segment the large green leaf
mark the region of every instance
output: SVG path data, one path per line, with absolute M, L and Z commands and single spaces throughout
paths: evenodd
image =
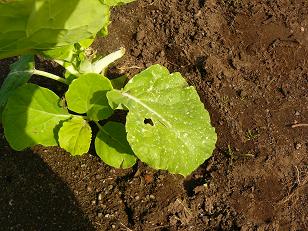
M 159 65 L 154 65 L 131 79 L 122 91 L 116 90 L 111 91 L 107 96 L 112 104 L 122 104 L 129 109 L 126 122 L 127 138 L 136 156 L 151 166 L 157 169 L 164 169 L 174 173 L 178 173 L 185 176 L 189 174 L 212 155 L 217 138 L 214 128 L 211 126 L 209 114 L 204 108 L 194 87 L 189 87 L 184 78 L 178 73 L 169 74 L 167 69 Z
M 136 159 L 130 146 L 127 140 L 126 135 L 125 127 L 123 124 L 115 122 L 109 122 L 103 126 L 100 130 L 95 140 L 95 146 L 96 152 L 101 159 L 107 164 L 114 167 L 119 168 L 127 168 L 131 167 L 136 163 Z
M 9 97 L 14 90 L 20 86 L 26 83 L 30 78 L 34 69 L 34 59 L 33 55 L 28 55 L 26 56 L 22 56 L 17 62 L 13 63 L 10 67 L 10 72 L 7 77 L 4 81 L 1 87 L 0 92 L 0 122 L 1 124 L 2 113 L 5 105 Z
M 60 128 L 59 133 L 59 145 L 64 149 L 69 152 L 73 155 L 81 155 L 88 152 L 88 151 L 90 147 L 92 132 L 91 128 L 87 122 L 83 118 L 79 117 L 73 117 L 71 120 L 64 122 L 62 127 Z
M 96 33 L 109 24 L 109 9 L 110 7 L 98 0 L 19 0 L 17 1 L 4 1 L 0 2 L 0 59 L 5 57 L 42 50 L 54 48 L 73 44 L 87 38 L 93 37 Z
M 69 88 L 65 96 L 67 101 L 68 108 L 73 111 L 80 114 L 87 113 L 88 118 L 95 121 L 103 120 L 107 118 L 111 115 L 113 111 L 109 105 L 107 100 L 106 93 L 112 89 L 112 86 L 110 80 L 103 76 L 98 74 L 90 73 L 92 74 L 85 74 L 80 76 L 70 84 Z
M 67 110 L 59 106 L 60 98 L 50 90 L 36 85 L 27 83 L 15 90 L 14 92 L 9 98 L 3 114 L 3 123 L 5 136 L 12 148 L 16 150 L 22 150 L 28 147 L 30 147 L 36 144 L 41 144 L 47 146 L 57 145 L 56 135 L 61 122 L 66 120 L 71 117 Z

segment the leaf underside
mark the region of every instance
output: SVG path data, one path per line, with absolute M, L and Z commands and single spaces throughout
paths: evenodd
M 107 96 L 111 104 L 121 104 L 129 109 L 126 122 L 127 138 L 136 156 L 144 162 L 157 169 L 165 169 L 172 173 L 178 173 L 185 176 L 189 174 L 211 156 L 214 149 L 217 138 L 214 128 L 211 126 L 209 114 L 204 108 L 194 87 L 189 87 L 184 78 L 178 73 L 170 74 L 167 69 L 159 65 L 154 65 L 134 77 L 128 83 L 122 91 L 114 90 L 107 94 Z

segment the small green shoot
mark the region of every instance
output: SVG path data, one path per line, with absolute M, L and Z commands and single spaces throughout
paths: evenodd
M 259 135 L 259 133 L 255 130 L 248 129 L 246 133 L 246 138 L 249 142 L 250 141 L 257 139 Z

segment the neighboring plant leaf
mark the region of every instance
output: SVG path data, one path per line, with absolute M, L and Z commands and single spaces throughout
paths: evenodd
M 34 69 L 34 59 L 33 55 L 25 55 L 27 56 L 22 56 L 18 61 L 14 63 L 10 66 L 10 70 L 11 70 L 7 77 L 4 81 L 1 87 L 0 92 L 0 122 L 1 124 L 2 113 L 5 105 L 9 97 L 15 89 L 26 83 L 30 78 Z
M 90 73 L 92 74 L 85 74 L 80 76 L 71 83 L 67 92 L 65 96 L 67 101 L 68 108 L 73 111 L 81 114 L 86 113 L 90 120 L 99 121 L 107 118 L 114 112 L 109 105 L 106 95 L 107 91 L 113 90 L 110 80 L 103 76 L 98 74 Z
M 56 135 L 58 127 L 61 122 L 70 118 L 71 116 L 66 109 L 59 106 L 60 98 L 54 93 L 48 89 L 32 84 L 27 83 L 15 90 L 8 99 L 3 115 L 3 119 L 4 133 L 11 147 L 16 150 L 22 150 L 37 144 L 41 144 L 47 146 L 57 145 Z
M 71 120 L 64 122 L 58 133 L 59 137 L 59 143 L 60 147 L 64 149 L 73 155 L 81 155 L 88 152 L 88 151 L 90 147 L 92 132 L 91 128 L 88 123 L 87 121 L 80 117 L 73 117 Z
M 159 65 L 154 65 L 132 78 L 122 91 L 114 90 L 107 94 L 107 96 L 112 105 L 121 103 L 129 109 L 126 122 L 127 138 L 136 156 L 142 161 L 157 169 L 165 169 L 172 173 L 178 173 L 185 176 L 189 174 L 211 156 L 214 149 L 217 138 L 214 128 L 211 126 L 209 114 L 204 108 L 194 87 L 189 87 L 184 78 L 178 73 L 169 74 L 167 69 Z
M 127 168 L 131 167 L 135 164 L 137 159 L 134 155 L 128 142 L 126 136 L 125 126 L 123 124 L 115 122 L 109 122 L 103 126 L 100 130 L 95 140 L 95 147 L 97 155 L 107 164 L 116 168 Z
M 41 53 L 42 55 L 50 59 L 62 61 L 68 61 L 70 62 L 73 58 L 73 54 L 74 56 L 75 49 L 74 45 L 69 45 L 65 46 L 57 48 L 51 50 L 43 51 Z
M 110 7 L 97 0 L 60 0 L 46 1 L 21 0 L 17 1 L 7 1 L 0 3 L 0 59 L 16 55 L 59 47 L 74 44 L 84 39 L 93 37 L 102 28 L 106 29 L 109 22 Z

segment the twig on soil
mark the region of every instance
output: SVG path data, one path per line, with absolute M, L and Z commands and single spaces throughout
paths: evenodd
M 301 127 L 308 127 L 308 124 L 302 123 L 298 123 L 300 124 L 295 124 L 291 125 L 292 128 Z
M 288 196 L 284 197 L 285 198 L 281 200 L 276 204 L 280 205 L 285 204 L 287 202 L 295 195 L 305 186 L 308 181 L 308 174 L 304 179 L 301 184 L 298 184 L 298 187 L 291 192 Z
M 297 166 L 295 166 L 296 171 L 297 175 L 297 180 L 299 186 L 300 183 L 300 173 Z
M 124 227 L 127 231 L 133 231 L 133 230 L 124 225 L 122 222 L 119 222 L 120 225 Z

